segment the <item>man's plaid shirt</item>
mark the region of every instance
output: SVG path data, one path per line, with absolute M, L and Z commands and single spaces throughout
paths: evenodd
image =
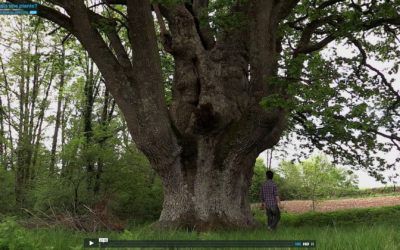
M 267 207 L 272 207 L 277 206 L 276 196 L 278 196 L 279 195 L 277 186 L 276 185 L 272 180 L 267 180 L 262 186 L 260 192 L 260 197 L 263 203 L 265 203 Z

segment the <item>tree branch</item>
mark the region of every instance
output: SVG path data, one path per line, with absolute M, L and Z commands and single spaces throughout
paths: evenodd
M 133 63 L 136 77 L 139 82 L 151 84 L 155 90 L 159 91 L 159 95 L 163 95 L 164 91 L 163 89 L 161 67 L 154 24 L 150 2 L 145 0 L 133 0 L 128 2 L 128 17 L 129 37 L 133 54 L 135 58 Z
M 328 44 L 338 38 L 340 35 L 333 32 L 318 32 L 317 28 L 325 24 L 329 24 L 337 29 L 342 26 L 346 26 L 345 20 L 342 16 L 332 15 L 331 16 L 325 17 L 319 19 L 313 20 L 303 28 L 299 27 L 295 25 L 296 21 L 289 23 L 289 26 L 297 30 L 302 30 L 302 33 L 299 45 L 295 51 L 294 54 L 308 53 L 319 50 L 323 48 Z M 394 15 L 396 16 L 385 18 L 379 18 L 372 20 L 368 22 L 364 22 L 361 26 L 361 31 L 365 31 L 381 26 L 390 24 L 396 26 L 400 25 L 400 15 Z M 315 34 L 324 34 L 327 36 L 323 40 L 317 43 L 313 44 L 308 44 L 311 38 Z M 323 3 L 316 8 L 321 9 L 326 8 L 340 2 L 344 2 L 341 0 L 331 0 Z M 353 3 L 349 4 L 358 12 L 364 14 L 364 13 L 359 5 Z M 303 20 L 301 17 L 299 20 Z
M 330 35 L 328 36 L 319 42 L 312 44 L 310 44 L 304 47 L 300 48 L 297 49 L 294 54 L 305 54 L 320 50 L 330 43 L 331 42 L 335 40 L 335 37 L 332 35 Z
M 376 74 L 380 76 L 381 79 L 383 84 L 387 87 L 392 94 L 396 97 L 397 101 L 400 101 L 400 96 L 399 92 L 395 90 L 391 84 L 389 83 L 384 74 L 377 69 L 371 65 L 367 63 L 367 56 L 366 52 L 363 48 L 361 42 L 353 38 L 349 38 L 351 42 L 355 45 L 360 52 L 362 58 L 361 60 L 361 64 L 365 66 L 376 73 Z
M 160 10 L 162 14 L 168 22 L 169 30 L 171 33 L 172 37 L 168 36 L 164 36 L 164 46 L 167 51 L 174 55 L 179 55 L 184 56 L 188 58 L 193 58 L 195 55 L 203 52 L 205 48 L 200 36 L 199 32 L 196 27 L 195 18 L 193 15 L 182 3 L 178 5 L 169 6 L 163 5 L 159 5 Z
M 312 44 L 310 44 L 311 39 L 317 29 L 322 26 L 326 24 L 334 24 L 334 21 L 340 19 L 336 16 L 333 15 L 326 17 L 312 21 L 308 24 L 304 28 L 298 45 L 294 52 L 294 55 L 300 54 L 304 54 L 319 50 L 321 49 L 331 42 L 336 38 L 334 35 L 330 34 L 322 40 L 319 42 Z
M 367 130 L 370 132 L 372 132 L 383 137 L 388 139 L 395 145 L 398 150 L 400 150 L 400 137 L 392 134 L 393 135 L 388 135 L 384 133 L 377 131 L 379 130 L 372 129 Z
M 213 35 L 212 30 L 209 23 L 208 12 L 208 7 L 209 1 L 207 0 L 194 0 L 193 3 L 193 11 L 196 22 L 196 26 L 199 32 L 201 38 L 203 42 L 206 49 L 210 49 L 214 46 L 215 42 Z

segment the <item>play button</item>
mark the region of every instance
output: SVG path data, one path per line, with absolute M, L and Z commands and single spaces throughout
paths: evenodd
M 84 247 L 89 248 L 97 248 L 99 246 L 98 239 L 84 239 Z

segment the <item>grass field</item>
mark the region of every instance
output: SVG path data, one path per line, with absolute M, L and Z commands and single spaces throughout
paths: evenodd
M 28 230 L 21 227 L 13 220 L 7 219 L 0 224 L 0 249 L 21 249 L 25 250 L 34 249 L 83 249 L 83 238 L 107 237 L 111 239 L 150 240 L 168 240 L 172 239 L 189 240 L 199 239 L 212 240 L 317 240 L 317 249 L 347 249 L 374 250 L 384 249 L 393 250 L 400 249 L 400 206 L 389 207 L 358 209 L 321 213 L 313 213 L 295 214 L 283 213 L 281 222 L 277 231 L 271 232 L 262 228 L 250 231 L 228 231 L 206 232 L 202 233 L 182 231 L 155 231 L 144 225 L 127 230 L 122 233 L 111 232 L 95 233 L 89 233 L 66 231 L 59 228 Z M 262 210 L 254 210 L 256 219 L 265 223 L 265 216 Z
M 277 231 L 271 232 L 264 227 L 255 230 L 239 231 L 196 232 L 178 231 L 155 231 L 148 225 L 132 226 L 123 232 L 105 232 L 93 233 L 70 231 L 60 227 L 35 229 L 27 229 L 15 222 L 21 219 L 0 216 L 0 250 L 31 250 L 35 249 L 44 250 L 73 250 L 83 249 L 83 239 L 88 238 L 94 238 L 105 237 L 116 240 L 316 240 L 318 246 L 314 249 L 327 249 L 350 250 L 354 249 L 367 250 L 400 250 L 400 195 L 384 195 L 378 197 L 350 198 L 343 198 L 332 200 L 324 200 L 317 203 L 317 212 L 309 212 L 311 205 L 311 201 L 283 201 L 285 210 L 282 214 L 282 218 Z M 264 211 L 258 209 L 259 205 L 253 204 L 253 212 L 256 219 L 263 224 L 266 220 Z M 235 248 L 222 248 L 226 250 Z M 198 250 L 202 248 L 191 248 Z

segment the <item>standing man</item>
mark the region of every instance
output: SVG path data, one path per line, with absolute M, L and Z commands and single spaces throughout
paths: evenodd
M 266 208 L 266 213 L 268 220 L 268 229 L 271 230 L 275 230 L 278 223 L 280 219 L 280 211 L 279 207 L 281 207 L 281 204 L 279 196 L 278 189 L 276 185 L 273 181 L 273 172 L 269 170 L 266 173 L 267 181 L 263 184 L 262 185 L 260 193 L 260 197 L 262 202 L 262 209 Z

